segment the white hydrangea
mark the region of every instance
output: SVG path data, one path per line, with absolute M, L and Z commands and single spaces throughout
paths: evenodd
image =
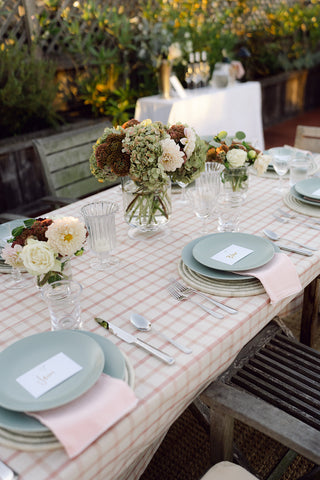
M 162 150 L 162 154 L 159 159 L 159 163 L 163 166 L 166 172 L 172 172 L 181 167 L 184 162 L 184 152 L 180 150 L 179 145 L 175 143 L 175 141 L 170 138 L 166 138 L 160 142 Z

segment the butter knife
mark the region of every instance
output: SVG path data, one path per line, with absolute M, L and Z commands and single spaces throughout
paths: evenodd
M 313 254 L 313 252 L 309 250 L 302 249 L 284 245 L 277 243 L 277 246 L 282 250 L 291 252 L 307 256 L 312 256 Z
M 149 353 L 157 357 L 166 363 L 171 365 L 176 361 L 171 357 L 158 349 L 129 333 L 117 326 L 111 323 L 99 318 L 95 318 L 95 321 L 104 328 L 108 330 L 112 333 L 126 342 L 130 344 L 135 344 L 145 350 Z

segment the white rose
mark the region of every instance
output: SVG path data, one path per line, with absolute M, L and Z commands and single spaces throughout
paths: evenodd
M 46 242 L 29 239 L 27 245 L 25 245 L 20 255 L 23 261 L 25 267 L 30 274 L 35 275 L 39 275 L 44 274 L 52 270 L 57 271 L 61 271 L 61 266 L 60 262 L 56 259 L 56 255 L 55 253 Z
M 259 153 L 259 154 L 253 165 L 254 167 L 257 171 L 258 175 L 262 175 L 267 169 L 268 165 L 271 164 L 272 160 L 271 156 L 269 155 L 264 155 L 263 153 Z
M 230 166 L 230 168 L 237 168 L 242 167 L 245 163 L 247 159 L 247 152 L 241 149 L 233 148 L 227 152 L 226 158 Z

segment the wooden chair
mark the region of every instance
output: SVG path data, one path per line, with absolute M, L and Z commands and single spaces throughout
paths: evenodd
M 306 126 L 299 125 L 296 129 L 296 133 L 295 138 L 294 147 L 305 150 L 308 150 L 312 152 L 320 153 L 320 127 Z
M 27 216 L 31 217 L 38 216 L 50 210 L 63 206 L 112 186 L 120 182 L 107 182 L 101 183 L 90 173 L 89 159 L 92 152 L 92 148 L 98 137 L 102 134 L 106 125 L 105 121 L 100 123 L 84 127 L 74 130 L 36 139 L 32 141 L 36 156 L 41 165 L 42 174 L 46 195 L 36 200 L 29 204 L 23 205 L 9 212 L 0 213 L 0 221 L 6 221 Z
M 291 449 L 281 463 L 287 464 L 289 457 L 298 453 L 317 465 L 320 463 L 320 352 L 302 344 L 293 338 L 285 327 L 281 328 L 277 322 L 272 321 L 252 340 L 243 348 L 231 366 L 200 395 L 200 399 L 209 409 L 211 456 L 212 464 L 233 460 L 233 427 L 235 419 L 258 430 Z M 315 466 L 313 473 L 319 475 L 319 467 Z M 310 476 L 305 478 L 320 478 Z
M 47 189 L 51 194 L 43 198 L 44 201 L 49 202 L 55 205 L 67 204 L 97 192 L 113 185 L 118 182 L 101 183 L 90 173 L 89 159 L 92 153 L 92 147 L 96 140 L 103 132 L 106 124 L 99 124 L 76 130 L 72 132 L 66 132 L 48 137 L 33 140 L 33 144 L 34 148 L 41 162 L 42 167 Z
M 224 461 L 217 464 L 210 469 L 200 480 L 257 480 L 257 478 L 240 466 L 226 461 Z

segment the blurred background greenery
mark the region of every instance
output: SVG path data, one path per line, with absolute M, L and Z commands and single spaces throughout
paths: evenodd
M 75 111 L 94 116 L 105 116 L 115 124 L 122 123 L 132 117 L 137 98 L 158 93 L 158 69 L 161 58 L 167 56 L 170 45 L 179 44 L 182 56 L 174 62 L 173 70 L 183 84 L 190 51 L 206 51 L 212 73 L 215 63 L 222 61 L 222 49 L 226 51 L 230 60 L 241 60 L 246 70 L 245 80 L 257 80 L 284 72 L 296 71 L 320 65 L 320 2 L 316 0 L 199 0 L 108 0 L 0 0 L 0 74 L 0 125 L 1 137 L 22 133 L 44 126 L 58 125 Z

